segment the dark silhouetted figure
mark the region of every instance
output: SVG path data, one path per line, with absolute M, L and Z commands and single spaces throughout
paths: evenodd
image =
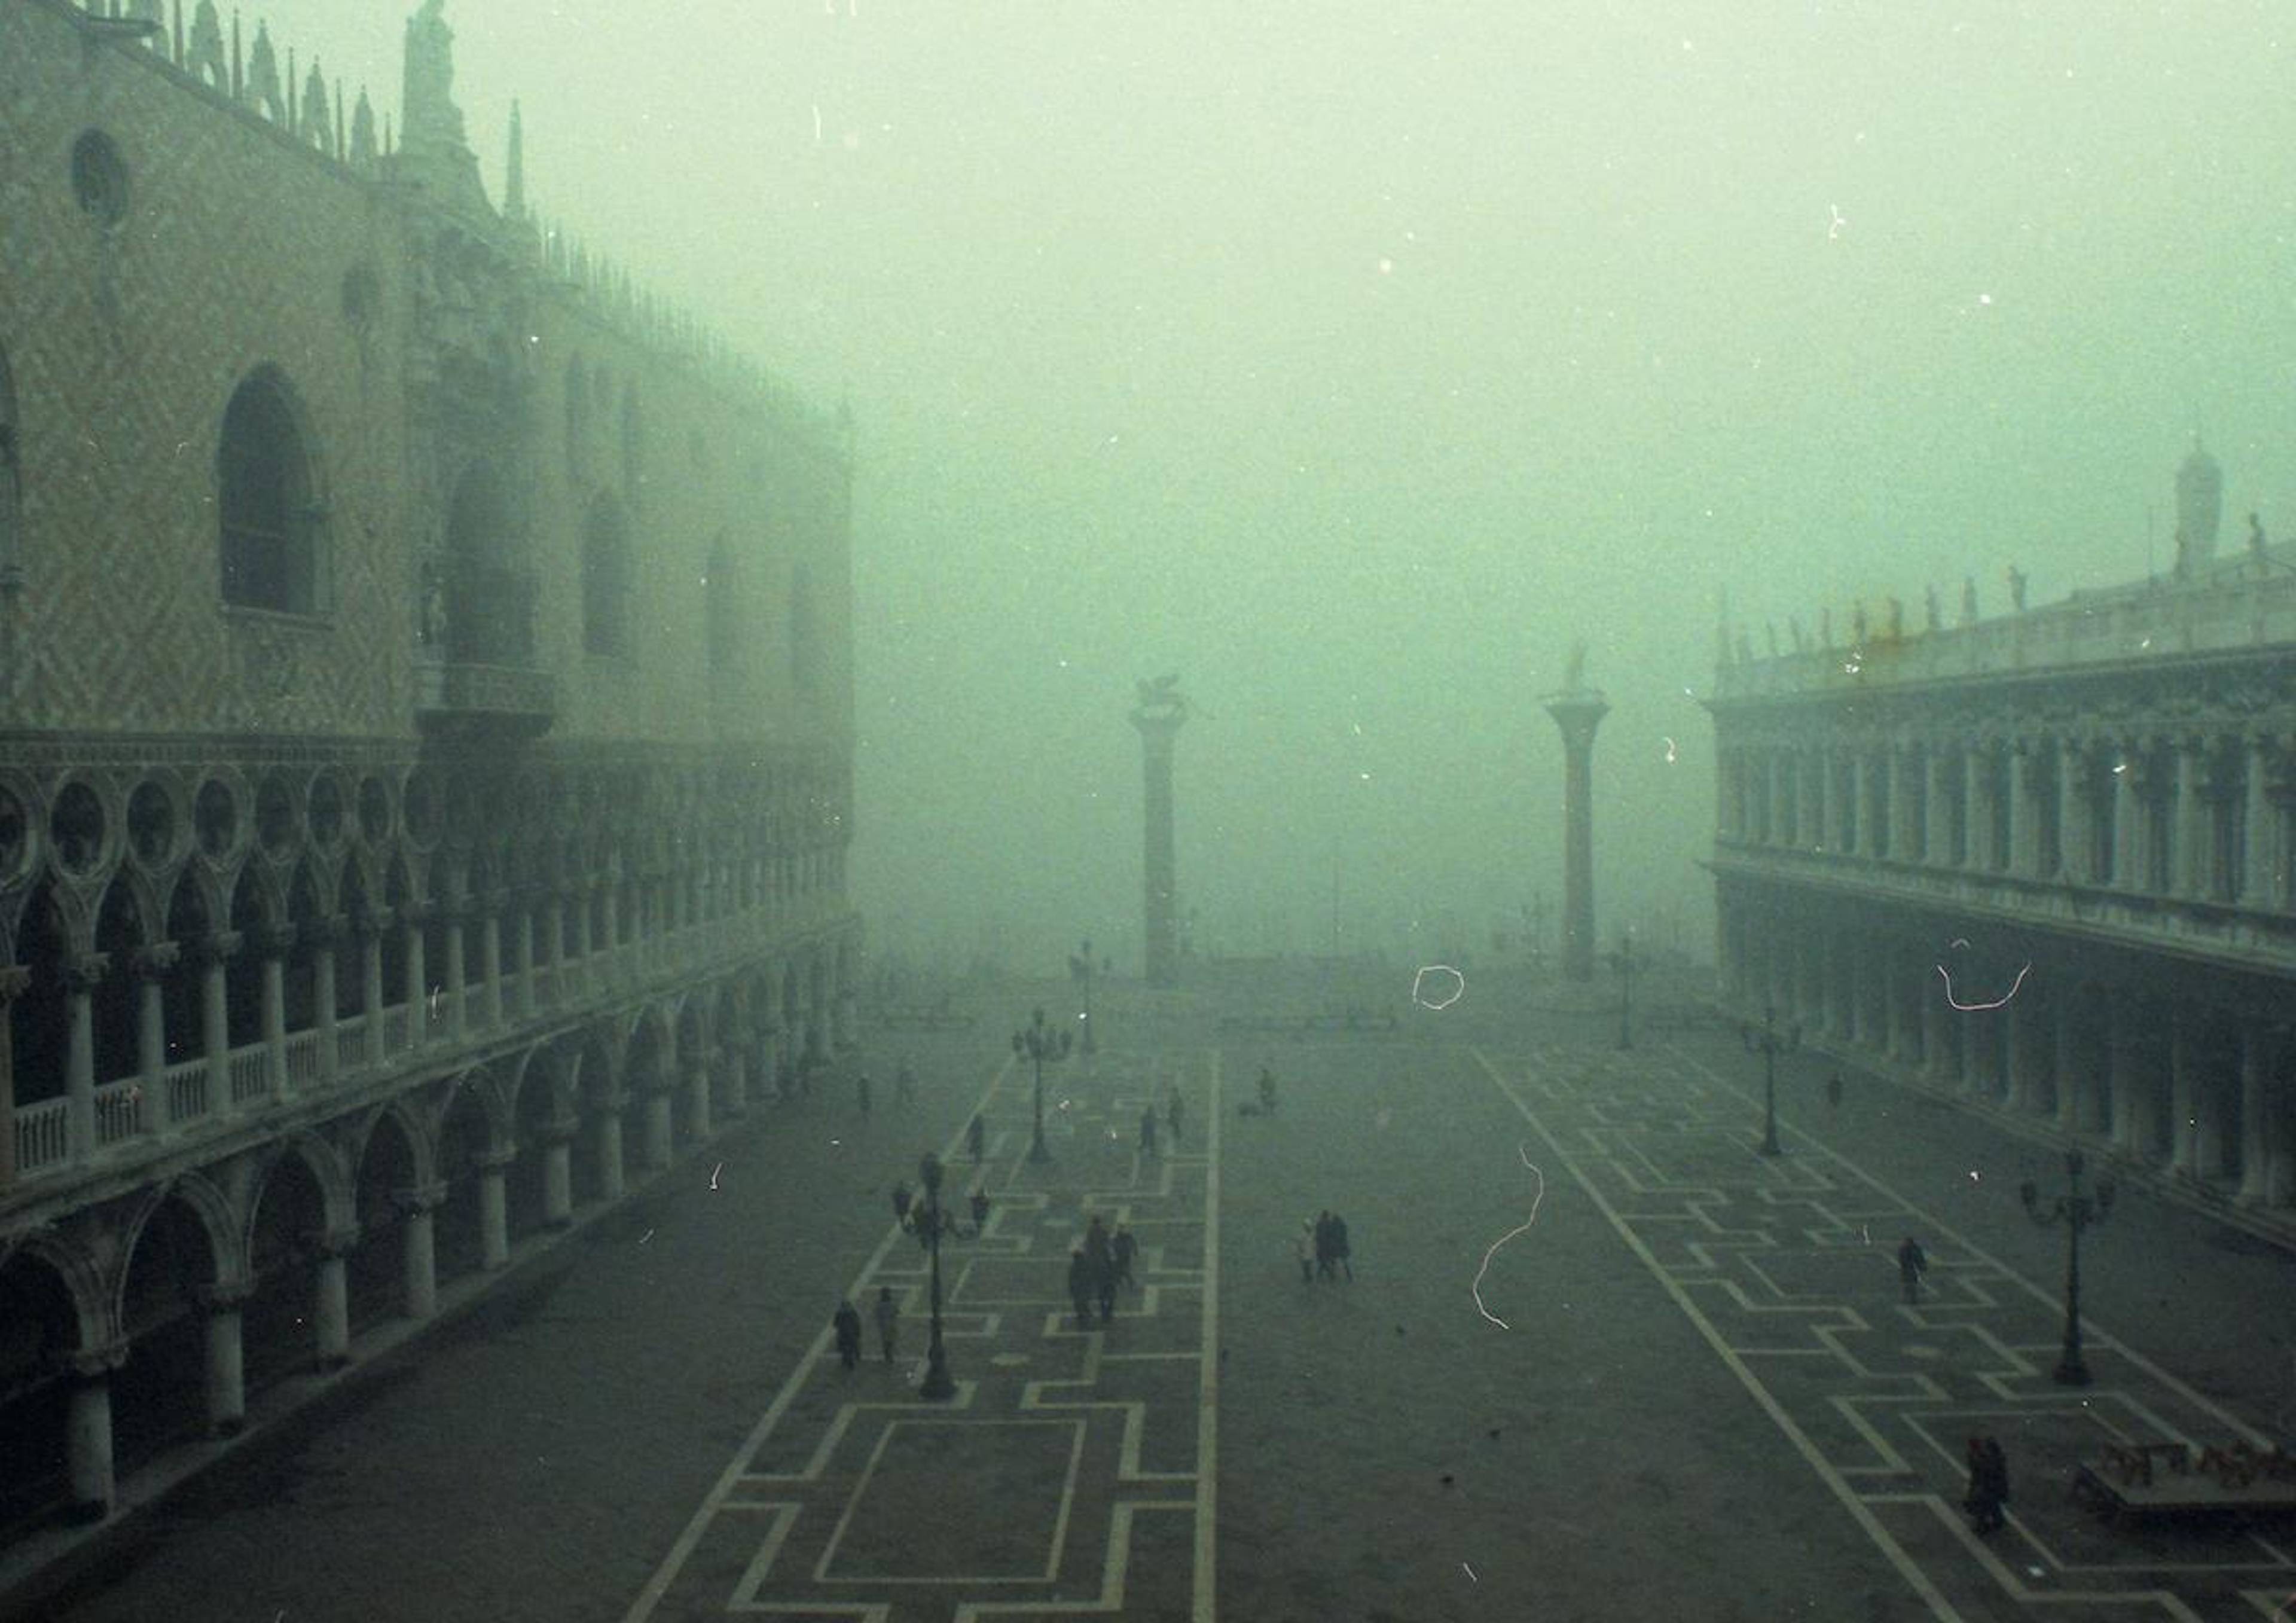
M 1329 1219 L 1330 1249 L 1332 1260 L 1344 1274 L 1348 1282 L 1352 1283 L 1351 1255 L 1348 1227 L 1343 1217 L 1334 1212 Z
M 1171 1139 L 1177 1150 L 1181 1138 L 1184 1116 L 1184 1101 L 1176 1086 L 1171 1094 L 1168 1105 L 1168 1123 Z
M 914 1193 L 905 1179 L 897 1183 L 891 1193 L 891 1200 L 898 1223 L 906 1229 L 908 1225 L 909 1214 L 914 1201 Z
M 1091 1262 L 1082 1247 L 1072 1249 L 1068 1275 L 1068 1290 L 1079 1328 L 1089 1325 L 1092 1301 L 1095 1292 L 1095 1278 Z
M 1276 1082 L 1270 1069 L 1264 1065 L 1258 1078 L 1257 1086 L 1260 1111 L 1263 1115 L 1272 1115 L 1276 1106 Z
M 1313 1283 L 1311 1238 L 1315 1229 L 1315 1221 L 1311 1218 L 1303 1218 L 1299 1232 L 1292 1237 L 1292 1246 L 1303 1283 Z
M 1964 1504 L 1976 1531 L 1989 1534 L 2006 1524 L 2003 1508 L 2010 1495 L 2005 1455 L 1997 1438 L 1972 1436 L 1967 1442 L 1969 1480 Z
M 881 1286 L 881 1292 L 873 1309 L 880 1341 L 882 1361 L 888 1364 L 893 1362 L 896 1351 L 899 1310 L 890 1286 Z
M 916 1095 L 916 1079 L 914 1070 L 906 1060 L 898 1066 L 895 1078 L 896 1102 L 898 1105 L 906 1106 L 914 1103 Z
M 1137 1250 L 1137 1242 L 1126 1225 L 1119 1223 L 1111 1242 L 1111 1271 L 1113 1282 L 1119 1285 L 1134 1285 L 1133 1264 Z
M 852 1302 L 848 1299 L 841 1302 L 834 1314 L 832 1321 L 837 1348 L 843 1367 L 849 1371 L 857 1367 L 862 1348 L 863 1329 L 861 1319 Z
M 1139 1133 L 1139 1149 L 1143 1156 L 1154 1157 L 1158 1151 L 1157 1140 L 1158 1124 L 1156 1114 L 1152 1104 L 1144 1108 L 1140 1119 Z
M 1830 1109 L 1838 1109 L 1843 1094 L 1843 1081 L 1840 1073 L 1836 1071 L 1829 1075 L 1825 1086 L 1825 1097 Z
M 1313 1225 L 1313 1238 L 1316 1278 L 1334 1280 L 1332 1242 L 1332 1216 L 1327 1209 L 1318 1213 Z
M 858 1072 L 856 1080 L 857 1098 L 859 1112 L 865 1119 L 871 1114 L 872 1094 L 870 1079 L 866 1072 Z
M 1896 1256 L 1906 1302 L 1919 1303 L 1923 1279 L 1929 1263 L 1924 1250 L 1912 1236 L 1906 1236 L 1898 1250 Z
M 985 1151 L 985 1123 L 980 1116 L 975 1115 L 969 1123 L 966 1134 L 967 1149 L 971 1158 L 977 1166 L 983 1160 Z

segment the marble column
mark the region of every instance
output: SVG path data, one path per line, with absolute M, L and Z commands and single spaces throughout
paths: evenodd
M 384 1060 L 383 932 L 392 926 L 388 909 L 380 911 L 359 926 L 359 958 L 362 984 L 363 1031 L 360 1050 L 364 1064 L 375 1067 Z
M 406 1037 L 409 1047 L 419 1047 L 428 1039 L 430 1017 L 425 935 L 422 926 L 429 905 L 411 902 L 400 910 L 406 936 L 405 987 L 406 1007 Z
M 16 1179 L 16 1149 L 12 1026 L 12 1003 L 29 987 L 29 971 L 25 966 L 0 962 L 0 1193 L 12 1188 Z
M 509 1248 L 506 1179 L 508 1169 L 516 1158 L 513 1151 L 489 1151 L 477 1159 L 481 1237 L 481 1267 L 496 1271 L 508 1264 Z
M 512 1006 L 513 1017 L 522 1021 L 533 1019 L 536 1012 L 536 991 L 535 912 L 531 892 L 521 892 L 511 933 L 512 973 L 517 980 L 517 992 Z
M 180 947 L 174 942 L 156 942 L 137 949 L 132 966 L 137 980 L 137 1036 L 139 1086 L 142 1095 L 138 1127 L 144 1135 L 165 1135 L 172 1127 L 172 1105 L 166 1077 L 165 982 L 179 963 Z M 5 1017 L 5 1008 L 0 1008 L 0 1018 Z
M 2241 1177 L 2237 1199 L 2246 1205 L 2264 1204 L 2270 1196 L 2272 1160 L 2276 1151 L 2269 1087 L 2273 1051 L 2269 1030 L 2255 1020 L 2244 1020 L 2240 1027 L 2241 1141 Z
M 2060 818 L 2061 874 L 2069 883 L 2087 885 L 2096 878 L 2092 856 L 2093 832 L 2088 756 L 2080 741 L 2066 738 L 2058 742 L 2058 773 Z
M 643 1148 L 643 1164 L 648 1171 L 660 1170 L 671 1165 L 674 1146 L 673 1099 L 669 1086 L 659 1078 L 648 1078 L 643 1083 L 644 1105 L 644 1141 Z
M 404 1277 L 407 1316 L 419 1321 L 434 1316 L 437 1311 L 437 1285 L 435 1237 L 435 1211 L 446 1193 L 443 1186 L 436 1184 L 406 1193 L 400 1200 L 406 1215 L 403 1228 Z
M 316 1071 L 317 1083 L 323 1087 L 332 1086 L 338 1077 L 340 1054 L 337 1025 L 337 966 L 335 943 L 342 936 L 342 919 L 333 916 L 313 921 L 309 926 L 313 958 L 314 1024 L 316 1030 Z
M 465 923 L 472 905 L 465 899 L 449 904 L 442 912 L 446 957 L 442 1006 L 447 1039 L 451 1042 L 462 1042 L 468 1029 Z
M 196 1295 L 204 1316 L 206 1337 L 205 1379 L 208 1418 L 210 1433 L 222 1438 L 234 1435 L 244 1426 L 245 1410 L 242 1310 L 250 1291 L 244 1283 L 201 1286 Z
M 572 1216 L 571 1145 L 577 1125 L 573 1120 L 554 1118 L 542 1128 L 541 1147 L 544 1159 L 544 1221 L 546 1226 L 562 1229 L 570 1224 Z
M 2054 1043 L 2053 1068 L 2055 1079 L 2055 1116 L 2058 1126 L 2069 1135 L 2084 1131 L 2090 1114 L 2090 1097 L 2094 1089 L 2080 1064 L 2079 1044 L 2081 1009 L 2079 990 L 2066 985 L 2051 1001 Z
M 2284 898 L 2284 853 L 2279 809 L 2271 794 L 2271 776 L 2275 765 L 2268 737 L 2252 734 L 2246 742 L 2244 798 L 2245 831 L 2244 869 L 2241 883 L 2241 905 L 2251 909 L 2278 908 Z
M 501 937 L 500 916 L 509 899 L 507 892 L 498 890 L 484 898 L 480 936 L 480 1017 L 488 1029 L 499 1028 L 503 1020 Z
M 265 1053 L 264 1067 L 272 1096 L 282 1101 L 293 1092 L 287 1067 L 283 981 L 284 961 L 297 937 L 294 925 L 267 926 L 258 935 L 257 944 L 261 955 L 259 1032 Z
M 621 1198 L 626 1187 L 622 1125 L 619 1111 L 622 1102 L 621 1095 L 616 1092 L 602 1103 L 597 1132 L 597 1169 L 603 1199 L 609 1202 Z
M 70 1354 L 70 1383 L 67 1437 L 68 1476 L 71 1502 L 68 1514 L 72 1521 L 86 1523 L 104 1520 L 113 1510 L 116 1489 L 109 1375 L 124 1362 L 128 1349 L 122 1342 L 98 1350 Z
M 349 1328 L 347 1257 L 357 1240 L 356 1229 L 330 1232 L 322 1241 L 317 1268 L 314 1314 L 316 1362 L 322 1369 L 338 1368 L 349 1360 Z
M 226 968 L 230 956 L 240 948 L 242 938 L 237 931 L 213 934 L 196 944 L 201 957 L 202 1033 L 206 1066 L 207 1114 L 217 1119 L 231 1113 L 232 1106 L 229 1074 L 230 1045 Z
M 96 1149 L 92 993 L 110 969 L 108 954 L 85 954 L 68 961 L 63 967 L 68 1034 L 65 1074 L 67 1088 L 67 1127 L 70 1160 L 76 1165 L 85 1164 Z

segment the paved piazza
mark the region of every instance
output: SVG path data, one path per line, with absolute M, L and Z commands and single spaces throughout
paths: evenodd
M 1824 1102 L 1821 1054 L 1781 1062 L 1782 1158 L 1759 1157 L 1760 1062 L 1719 1029 L 1648 1034 L 1620 1053 L 1611 1017 L 1490 1009 L 1464 1001 L 1366 1034 L 1271 1029 L 1241 993 L 1157 1004 L 1108 998 L 1106 1052 L 1046 1070 L 1049 1166 L 1029 1163 L 1029 1080 L 1004 1039 L 1040 988 L 979 1004 L 976 1029 L 875 1038 L 873 1117 L 840 1088 L 755 1117 L 620 1212 L 540 1254 L 412 1357 L 384 1359 L 343 1398 L 244 1450 L 108 1551 L 103 1571 L 36 1614 L 61 1619 L 1088 1619 L 1390 1623 L 1478 1619 L 2231 1619 L 2296 1616 L 2296 1527 L 2108 1524 L 2070 1497 L 2071 1466 L 2112 1442 L 2269 1443 L 2296 1406 L 2296 1296 L 2288 1254 L 2184 1205 L 2127 1193 L 2085 1247 L 2092 1388 L 2056 1386 L 2063 1236 L 2026 1220 L 2016 1184 L 2062 1176 L 2055 1151 L 1932 1099 L 1852 1073 L 1841 1104 Z M 922 1250 L 892 1224 L 889 1190 L 929 1146 L 947 1159 L 952 1205 L 985 1182 L 990 1220 L 943 1249 L 953 1402 L 921 1400 L 928 1290 Z M 1065 1300 L 1066 1260 L 1092 1212 L 1130 1227 L 1142 1250 L 1112 1324 L 1078 1330 Z M 1979 1431 L 2004 1440 L 2014 1484 L 2008 1528 L 1980 1540 L 1960 1511 L 1963 1440 Z M 903 1305 L 898 1358 L 842 1369 L 826 1321 L 840 1294 L 867 1307 L 883 1286 Z M 1356 1280 L 1303 1285 L 1291 1248 L 1302 1219 L 1328 1206 L 1349 1220 Z M 1141 1154 L 1139 1112 L 1179 1090 L 1184 1136 Z M 1891 1254 L 1913 1233 L 1932 1260 L 1924 1300 L 1902 1300 Z M 893 1106 L 886 1078 L 907 1056 L 927 1082 L 917 1105 Z M 1279 1078 L 1277 1111 L 1242 1113 L 1263 1064 Z M 983 1166 L 964 1158 L 964 1125 L 979 1107 L 989 1127 Z

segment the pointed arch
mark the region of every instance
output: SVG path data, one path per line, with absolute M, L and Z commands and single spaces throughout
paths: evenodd
M 317 613 L 324 602 L 324 573 L 320 543 L 324 507 L 318 457 L 306 412 L 283 371 L 267 363 L 252 370 L 235 387 L 226 406 L 218 443 L 217 468 L 221 596 L 226 604 L 301 614 Z

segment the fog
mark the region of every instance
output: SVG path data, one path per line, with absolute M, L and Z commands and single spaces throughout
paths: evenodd
M 2004 611 L 2013 563 L 2039 602 L 2168 565 L 2170 478 L 2197 430 L 2226 469 L 2228 545 L 2255 508 L 2276 536 L 2296 526 L 2296 139 L 2282 5 L 1798 4 L 1464 1 L 1445 4 L 759 0 L 739 8 L 450 1 L 460 103 L 496 197 L 511 98 L 522 102 L 528 195 L 539 209 L 796 384 L 856 414 L 859 829 L 850 881 L 879 945 L 1044 965 L 1082 933 L 1139 965 L 1140 765 L 1127 715 L 1136 678 L 1177 671 L 1198 707 L 1178 745 L 1179 879 L 1201 948 L 1454 948 L 1559 883 L 1561 747 L 1538 706 L 1577 637 L 1613 708 L 1595 752 L 1597 895 L 1605 944 L 1623 922 L 1703 942 L 1713 793 L 1706 692 L 1722 586 L 1753 632 L 1896 594 L 1916 617 L 1926 584 Z M 278 0 L 274 37 L 395 109 L 404 4 Z

